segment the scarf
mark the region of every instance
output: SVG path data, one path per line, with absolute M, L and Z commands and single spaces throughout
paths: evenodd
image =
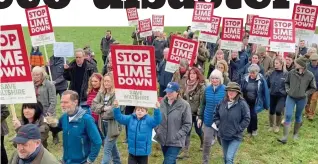
M 40 151 L 41 147 L 41 146 L 42 145 L 38 146 L 34 152 L 28 157 L 25 159 L 24 159 L 19 158 L 18 162 L 19 160 L 18 164 L 31 164 L 35 158 L 36 158 Z
M 197 79 L 192 81 L 191 80 L 187 80 L 185 85 L 186 85 L 185 89 L 186 87 L 185 94 L 189 94 L 191 92 L 195 90 L 198 84 L 198 80 Z

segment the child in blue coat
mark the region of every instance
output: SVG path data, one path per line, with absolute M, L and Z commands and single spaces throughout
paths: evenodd
M 156 108 L 154 110 L 154 117 L 151 117 L 148 113 L 148 109 L 144 107 L 135 107 L 134 113 L 130 115 L 122 115 L 118 105 L 118 101 L 114 100 L 114 107 L 113 112 L 115 120 L 121 124 L 126 125 L 128 129 L 128 140 L 127 138 L 129 155 L 128 164 L 141 164 L 148 163 L 148 157 L 151 153 L 152 145 L 152 133 L 153 129 L 161 123 L 162 117 L 161 113 L 159 109 L 160 105 L 158 101 L 156 104 Z

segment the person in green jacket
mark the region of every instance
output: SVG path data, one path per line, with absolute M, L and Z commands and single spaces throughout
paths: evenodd
M 309 95 L 316 91 L 316 81 L 313 73 L 309 71 L 306 67 L 306 61 L 302 58 L 298 58 L 295 62 L 295 69 L 291 70 L 287 75 L 285 82 L 285 87 L 287 95 L 285 104 L 286 108 L 285 115 L 285 120 L 283 133 L 283 137 L 277 140 L 285 145 L 289 134 L 289 130 L 291 126 L 292 118 L 295 109 L 296 109 L 295 116 L 294 130 L 293 137 L 294 139 L 298 139 L 299 130 L 302 125 L 302 114 L 306 104 Z
M 45 149 L 41 143 L 41 135 L 39 129 L 36 125 L 32 124 L 28 124 L 23 126 L 22 126 L 19 130 L 16 137 L 13 140 L 14 143 L 17 144 L 17 151 L 13 153 L 12 157 L 10 160 L 9 164 L 27 163 L 42 164 L 59 164 L 60 162 L 46 149 Z

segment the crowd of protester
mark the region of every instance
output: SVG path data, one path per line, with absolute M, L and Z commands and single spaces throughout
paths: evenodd
M 103 64 L 102 72 L 98 74 L 97 63 L 94 52 L 88 46 L 75 50 L 75 59 L 69 63 L 65 64 L 64 58 L 52 56 L 47 63 L 43 62 L 42 54 L 37 47 L 32 48 L 31 59 L 32 73 L 37 99 L 37 103 L 22 104 L 21 118 L 12 120 L 17 136 L 12 140 L 17 150 L 10 159 L 7 156 L 3 137 L 9 133 L 6 120 L 10 114 L 7 105 L 1 105 L 1 159 L 3 164 L 56 163 L 75 164 L 92 163 L 96 160 L 97 156 L 102 154 L 102 164 L 114 163 L 120 164 L 122 160 L 117 144 L 121 132 L 126 128 L 126 139 L 129 155 L 128 164 L 146 164 L 152 151 L 152 136 L 153 128 L 156 133 L 153 139 L 161 145 L 164 164 L 174 164 L 179 159 L 190 158 L 189 154 L 192 128 L 193 127 L 200 140 L 200 145 L 191 147 L 202 152 L 202 163 L 206 164 L 210 163 L 211 147 L 218 142 L 222 147 L 225 164 L 232 164 L 239 147 L 243 140 L 243 133 L 247 129 L 248 137 L 258 137 L 258 114 L 264 110 L 269 110 L 268 118 L 269 124 L 268 131 L 278 133 L 282 130 L 282 137 L 277 139 L 278 143 L 286 144 L 295 111 L 293 139 L 300 139 L 299 131 L 303 124 L 302 115 L 304 109 L 307 120 L 313 120 L 318 97 L 317 85 L 318 71 L 318 63 L 317 46 L 313 45 L 306 47 L 305 41 L 301 40 L 296 52 L 285 55 L 275 52 L 267 51 L 265 47 L 248 43 L 248 31 L 245 32 L 241 51 L 229 51 L 220 48 L 221 38 L 215 43 L 207 43 L 200 41 L 197 59 L 192 67 L 186 59 L 180 59 L 179 69 L 173 73 L 165 71 L 166 62 L 172 35 L 197 40 L 197 36 L 192 32 L 190 26 L 182 33 L 172 33 L 167 37 L 165 33 L 154 32 L 152 36 L 141 38 L 137 30 L 132 33 L 133 45 L 147 45 L 154 46 L 157 72 L 158 87 L 158 97 L 162 98 L 160 102 L 156 103 L 153 116 L 148 115 L 148 108 L 140 106 L 119 106 L 116 99 L 110 49 L 110 44 L 119 44 L 108 29 L 100 44 Z M 54 145 L 60 142 L 58 135 L 62 131 L 63 159 L 57 159 L 48 149 L 48 140 L 51 131 Z M 60 96 L 60 107 L 64 113 L 57 119 L 56 115 L 58 106 L 57 100 Z M 48 74 L 47 68 L 51 68 L 51 74 Z M 47 77 L 52 76 L 52 81 Z

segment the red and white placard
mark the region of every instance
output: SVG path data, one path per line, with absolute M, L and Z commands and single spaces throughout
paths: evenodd
M 180 37 L 176 36 L 172 36 L 171 44 L 170 47 L 167 59 L 166 68 L 165 66 L 165 71 L 173 73 L 179 68 L 180 60 L 183 58 L 187 59 L 190 67 L 194 64 L 194 61 L 196 57 L 198 49 L 198 42 L 194 40 L 187 39 Z
M 242 31 L 243 27 L 243 18 L 223 18 L 222 26 L 221 45 L 221 49 L 231 50 L 236 51 L 241 51 L 242 49 L 242 41 L 243 35 Z
M 221 21 L 221 17 L 215 16 L 212 17 L 211 30 L 209 31 L 201 31 L 198 37 L 198 40 L 201 41 L 212 43 L 216 43 L 219 34 Z
M 271 19 L 271 23 L 270 42 L 270 49 L 271 51 L 284 52 L 290 52 L 294 53 L 295 51 L 295 40 L 296 42 L 295 35 L 295 21 L 294 21 L 290 19 L 273 19 L 275 18 Z
M 295 22 L 296 34 L 296 40 L 300 39 L 309 40 L 311 39 L 315 32 L 316 28 L 317 15 L 318 11 L 318 6 L 312 6 L 301 4 L 296 4 L 295 2 L 293 11 L 293 15 L 292 17 Z
M 155 31 L 164 32 L 164 15 L 152 15 L 152 30 Z
M 151 36 L 153 34 L 152 30 L 151 19 L 149 18 L 147 19 L 137 21 L 139 22 L 138 26 L 139 26 L 140 37 L 144 37 Z
M 211 28 L 212 16 L 213 18 L 214 3 L 212 2 L 202 2 L 196 1 L 194 7 L 192 21 L 192 27 L 191 25 L 192 30 L 197 31 L 195 30 L 202 31 L 209 31 Z
M 128 22 L 129 26 L 137 26 L 138 24 L 139 17 L 138 16 L 138 12 L 136 7 L 132 8 L 127 8 L 126 11 Z
M 156 71 L 155 54 L 153 46 L 143 46 L 121 45 L 111 45 L 111 51 L 113 67 L 113 72 L 116 98 L 120 105 L 138 106 L 149 107 L 155 107 L 157 100 L 157 90 Z
M 249 43 L 252 43 L 257 44 L 263 46 L 268 46 L 270 34 L 270 30 L 271 26 L 270 27 L 271 20 L 270 18 L 258 17 L 253 17 L 252 23 L 251 25 L 251 29 L 249 35 Z
M 248 14 L 247 15 L 246 19 L 245 30 L 251 31 L 250 30 L 252 25 L 252 21 L 254 17 L 258 17 L 258 15 Z
M 25 10 L 27 20 L 28 24 L 29 33 L 31 37 L 31 41 L 33 46 L 39 46 L 44 45 L 51 44 L 55 43 L 55 37 L 49 12 L 48 5 L 43 5 L 45 6 L 39 6 L 34 8 L 26 9 Z
M 23 34 L 22 27 L 19 23 L 16 25 L 4 25 L 0 27 L 0 45 L 1 49 L 0 64 L 0 82 L 1 86 L 0 95 L 0 100 L 1 104 L 11 104 L 32 103 L 36 103 L 36 98 L 34 86 L 32 79 L 29 61 Z

